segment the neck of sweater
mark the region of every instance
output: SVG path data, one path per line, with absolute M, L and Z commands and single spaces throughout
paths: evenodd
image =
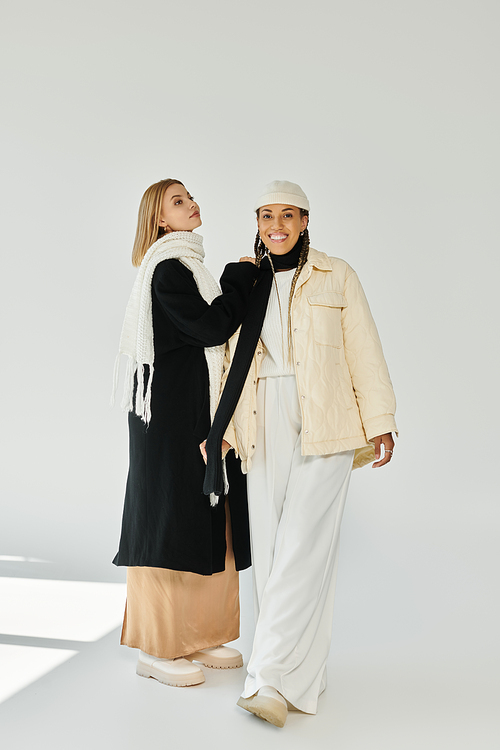
M 270 253 L 270 257 L 274 268 L 277 271 L 289 270 L 297 267 L 302 246 L 302 238 L 300 235 L 296 244 L 288 253 L 281 255 Z

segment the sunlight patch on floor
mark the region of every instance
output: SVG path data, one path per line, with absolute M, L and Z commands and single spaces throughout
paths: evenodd
M 125 584 L 115 583 L 91 582 L 0 577 L 0 600 L 3 604 L 0 613 L 0 633 L 21 636 L 89 642 L 97 640 L 120 625 L 123 616 L 126 592 Z
M 26 687 L 75 655 L 77 651 L 70 650 L 13 645 L 0 644 L 0 661 L 1 665 L 0 676 L 0 703 Z

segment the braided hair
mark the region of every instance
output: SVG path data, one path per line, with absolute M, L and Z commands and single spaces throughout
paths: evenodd
M 289 357 L 291 356 L 292 346 L 291 309 L 294 292 L 297 281 L 302 269 L 307 262 L 310 243 L 308 225 L 301 233 L 302 239 L 302 246 L 299 255 L 298 264 L 292 279 L 288 307 L 288 341 Z M 258 231 L 257 232 L 254 244 L 254 251 L 257 267 L 259 267 L 262 260 L 268 253 L 270 263 L 276 285 L 275 271 L 267 248 L 263 242 Z M 304 209 L 300 209 L 300 213 L 301 217 L 307 216 L 309 219 L 309 212 Z M 256 212 L 258 218 L 260 209 Z M 278 305 L 279 303 L 279 295 L 278 297 Z M 281 307 L 279 304 L 281 314 Z

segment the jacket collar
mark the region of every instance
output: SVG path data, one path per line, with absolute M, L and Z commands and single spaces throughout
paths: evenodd
M 301 272 L 297 281 L 296 290 L 299 288 L 310 278 L 313 268 L 323 271 L 332 271 L 331 266 L 327 255 L 310 247 L 308 254 L 308 259 Z
M 308 254 L 308 259 L 307 263 L 312 267 L 325 271 L 331 271 L 331 265 L 329 261 L 328 257 L 325 253 L 318 251 L 311 247 L 310 246 Z

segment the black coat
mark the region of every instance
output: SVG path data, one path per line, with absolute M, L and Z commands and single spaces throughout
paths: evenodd
M 159 263 L 154 272 L 152 286 L 154 347 L 155 355 L 151 402 L 152 419 L 147 427 L 135 413 L 129 412 L 130 461 L 119 550 L 113 561 L 116 565 L 157 567 L 208 575 L 225 569 L 225 504 L 222 496 L 217 507 L 211 507 L 209 497 L 203 494 L 205 467 L 198 445 L 207 437 L 210 427 L 209 381 L 204 348 L 222 344 L 233 334 L 241 323 L 257 271 L 251 263 L 232 263 L 227 265 L 220 280 L 222 292 L 210 305 L 201 297 L 191 271 L 178 260 L 172 259 Z M 250 566 L 250 553 L 246 485 L 246 479 L 241 472 L 238 460 L 230 450 L 227 460 L 230 510 L 236 568 L 240 570 Z

